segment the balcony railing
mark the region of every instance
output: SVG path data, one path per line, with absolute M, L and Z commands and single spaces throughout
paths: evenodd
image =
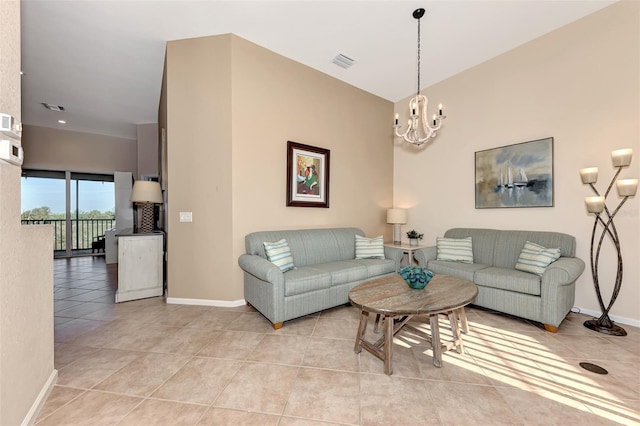
M 72 235 L 71 250 L 90 250 L 95 237 L 105 236 L 105 231 L 111 228 L 115 227 L 116 219 L 71 219 L 71 225 Z M 67 248 L 66 233 L 66 220 L 62 219 L 46 219 L 34 220 L 30 219 L 21 221 L 22 225 L 45 224 L 52 224 L 54 229 L 54 251 L 65 251 Z

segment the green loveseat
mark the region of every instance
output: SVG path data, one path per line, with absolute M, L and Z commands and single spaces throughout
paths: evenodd
M 353 287 L 360 283 L 397 272 L 403 254 L 401 250 L 384 247 L 385 259 L 355 259 L 355 235 L 364 236 L 364 232 L 356 228 L 328 228 L 326 229 L 312 229 L 254 232 L 245 237 L 246 253 L 238 258 L 239 265 L 244 272 L 244 297 L 246 301 L 264 315 L 272 323 L 274 328 L 280 328 L 285 321 L 344 304 L 349 303 L 348 294 Z M 284 272 L 267 260 L 263 243 L 277 241 L 283 238 L 287 240 L 294 260 L 295 269 Z
M 560 324 L 573 307 L 575 295 L 575 280 L 584 272 L 585 264 L 581 259 L 575 257 L 575 238 L 571 235 L 555 232 L 524 231 L 464 228 L 454 228 L 446 231 L 444 237 L 458 239 L 472 237 L 473 263 L 466 263 L 438 260 L 436 246 L 415 251 L 415 258 L 420 266 L 424 266 L 436 273 L 456 276 L 470 280 L 478 286 L 478 296 L 472 304 L 542 323 L 548 331 L 556 332 Z M 516 269 L 516 263 L 527 240 L 548 248 L 561 248 L 561 257 L 549 265 L 541 276 Z

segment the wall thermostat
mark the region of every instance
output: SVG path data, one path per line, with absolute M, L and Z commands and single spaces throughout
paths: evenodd
M 21 139 L 22 126 L 19 120 L 8 114 L 0 113 L 0 131 L 6 136 L 10 138 L 17 139 Z
M 10 140 L 0 140 L 0 159 L 12 164 L 20 166 L 23 164 L 24 153 L 22 147 L 16 141 Z

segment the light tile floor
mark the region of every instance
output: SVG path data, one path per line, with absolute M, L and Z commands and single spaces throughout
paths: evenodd
M 275 332 L 268 321 L 250 307 L 222 308 L 165 304 L 163 297 L 113 304 L 118 271 L 99 257 L 55 260 L 55 367 L 59 372 L 58 380 L 38 418 L 37 425 L 320 425 L 331 424 L 358 425 L 553 425 L 640 424 L 640 329 L 626 325 L 627 337 L 612 337 L 590 331 L 581 324 L 588 316 L 571 313 L 555 335 L 542 330 L 541 325 L 475 308 L 467 308 L 471 331 L 464 338 L 467 353 L 446 352 L 443 369 L 434 368 L 429 345 L 402 331 L 395 340 L 392 377 L 384 375 L 382 362 L 364 350 L 359 356 L 353 350 L 359 312 L 347 305 L 288 322 Z M 598 375 L 580 368 L 579 362 L 592 362 L 609 370 L 609 375 Z M 443 324 L 441 334 L 449 334 Z

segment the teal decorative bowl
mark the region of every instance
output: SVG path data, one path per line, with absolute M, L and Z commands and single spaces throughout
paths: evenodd
M 416 266 L 412 266 L 408 265 L 400 269 L 399 273 L 405 281 L 411 288 L 416 289 L 423 289 L 434 275 L 432 271 L 422 267 Z

